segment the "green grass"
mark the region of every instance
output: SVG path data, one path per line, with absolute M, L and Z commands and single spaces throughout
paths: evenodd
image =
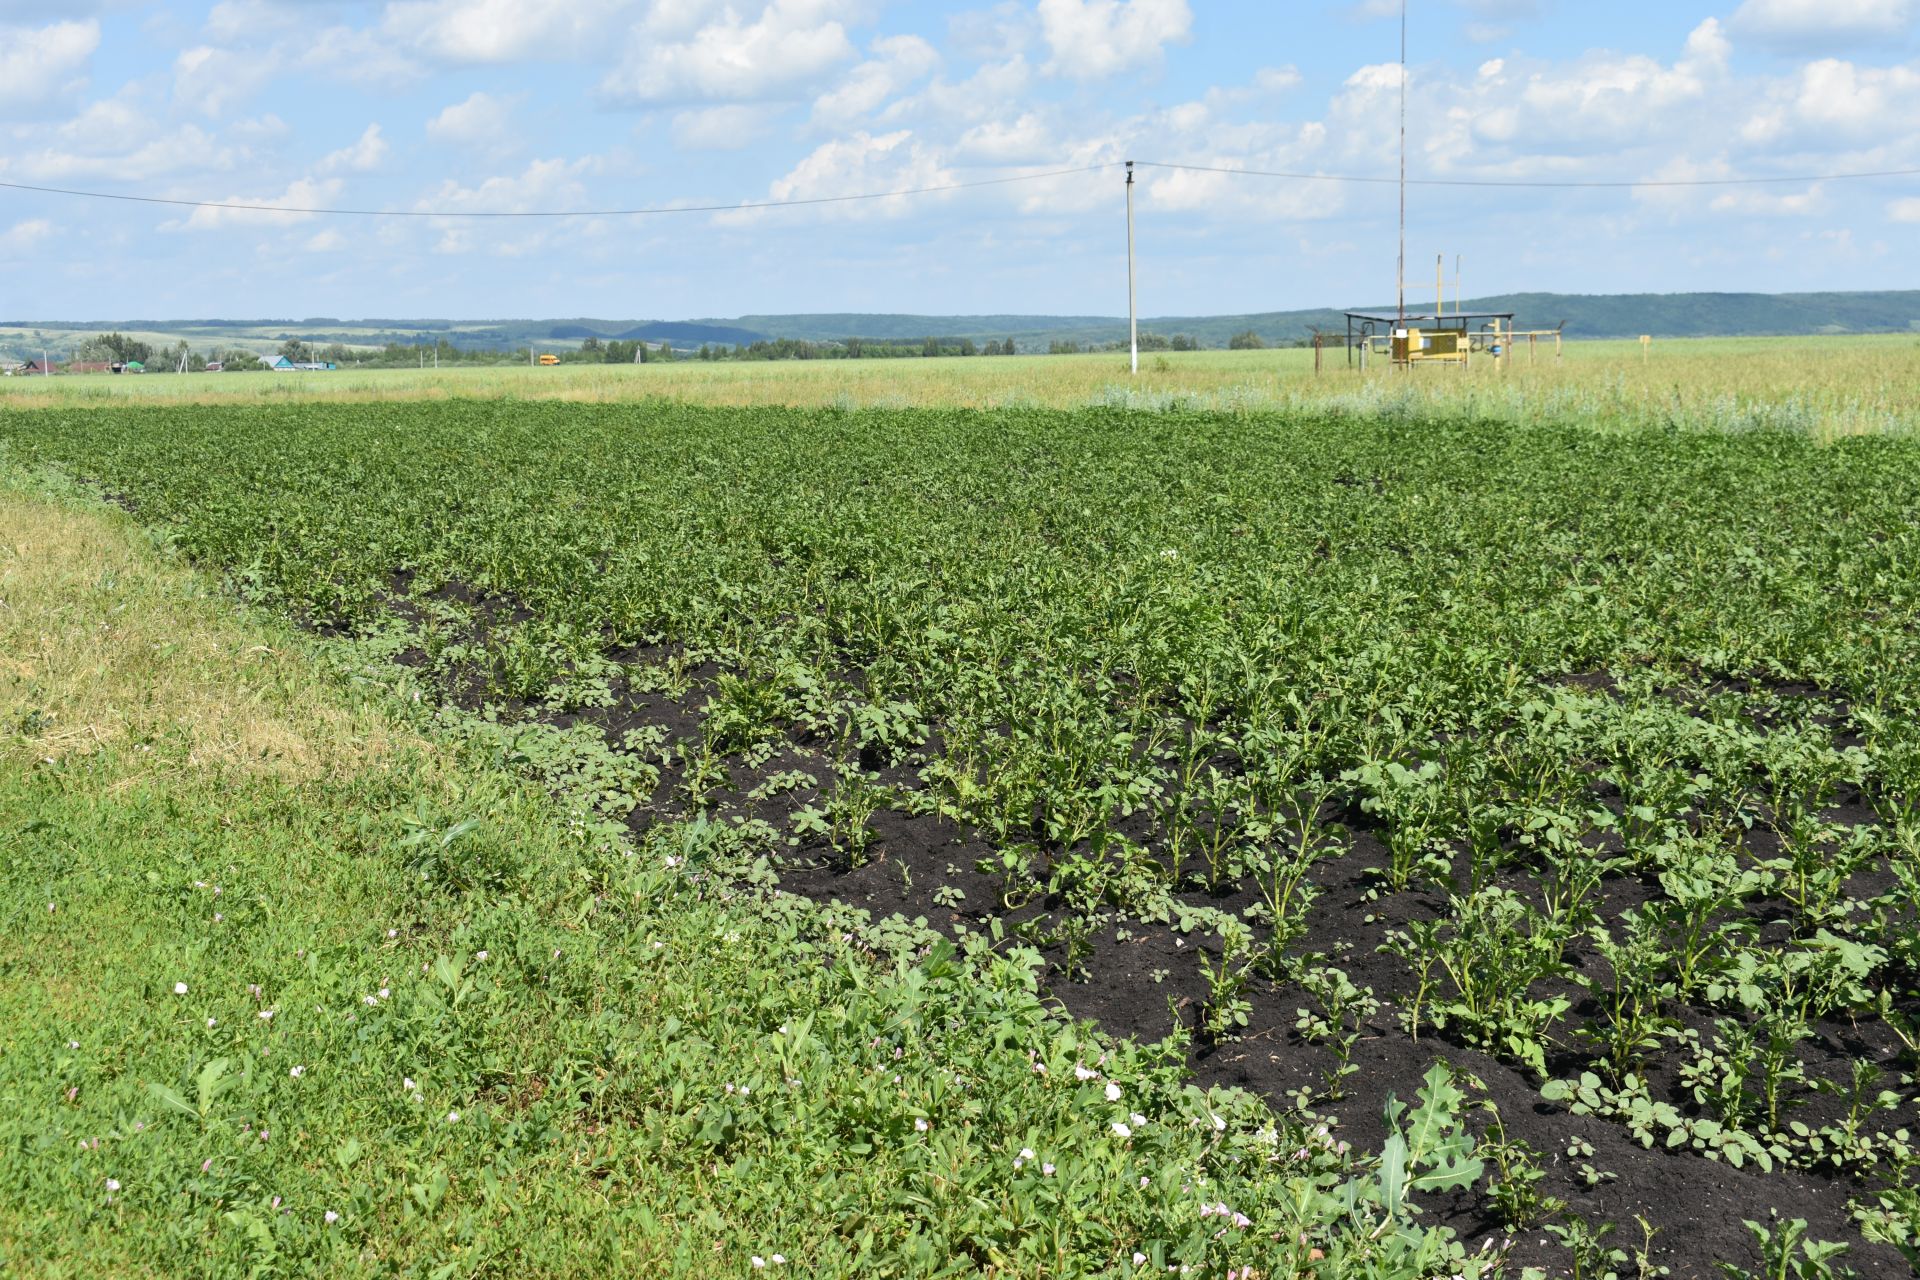
M 106 407 L 131 404 L 263 404 L 511 398 L 618 404 L 661 398 L 704 404 L 866 408 L 955 407 L 1014 410 L 1098 405 L 1247 413 L 1337 413 L 1355 416 L 1474 416 L 1527 426 L 1547 422 L 1612 429 L 1676 426 L 1709 430 L 1794 429 L 1826 439 L 1855 434 L 1910 433 L 1920 421 L 1920 340 L 1907 336 L 1658 340 L 1647 355 L 1632 341 L 1569 342 L 1557 362 L 1549 344 L 1530 353 L 1523 347 L 1502 370 L 1483 360 L 1468 370 L 1424 369 L 1409 377 L 1378 366 L 1364 374 L 1347 369 L 1342 351 L 1324 352 L 1325 370 L 1316 377 L 1310 350 L 1176 353 L 1143 356 L 1140 375 L 1130 376 L 1125 355 L 706 364 L 684 359 L 673 364 L 372 370 L 309 374 L 101 375 L 46 379 L 0 379 L 0 407 Z
M 514 757 L 600 822 L 653 802 L 712 809 L 705 778 L 807 728 L 821 736 L 826 817 L 870 799 L 869 753 L 917 767 L 921 786 L 886 803 L 960 819 L 993 848 L 997 895 L 1058 908 L 1013 936 L 1072 958 L 1096 932 L 1172 921 L 1218 943 L 1204 955 L 1203 1032 L 1238 1035 L 1254 998 L 1335 1002 L 1350 977 L 1402 1032 L 1488 1053 L 1529 1100 L 1542 1085 L 1649 1145 L 1838 1180 L 1889 1239 L 1913 1225 L 1869 1207 L 1910 1184 L 1920 847 L 1919 445 L 1898 433 L 1823 437 L 1774 401 L 1720 431 L 1680 420 L 1624 432 L 1387 406 L 1390 412 L 1137 410 L 859 411 L 456 400 L 445 404 L 180 407 L 12 415 L 0 430 L 17 459 L 95 479 L 247 598 L 346 633 L 354 670 L 405 695 L 475 689 L 503 723 L 526 707 L 575 714 L 612 701 L 612 678 L 669 685 L 705 659 L 723 672 L 707 737 L 661 748 L 696 781 L 676 792 L 585 735 L 454 717 L 446 728 L 480 752 Z M 497 887 L 535 895 L 537 928 L 599 912 L 619 873 L 510 840 L 420 862 L 394 807 L 367 847 L 427 875 L 428 903 L 470 905 Z M 1038 1258 L 1001 1252 L 1032 1233 L 1008 1227 L 981 1256 L 1010 1271 L 1109 1265 L 1144 1231 L 1117 1201 L 1103 1201 Z M 1387 857 L 1365 874 L 1379 898 L 1407 901 L 1404 930 L 1370 916 L 1316 934 L 1314 866 L 1355 855 L 1360 814 Z M 758 880 L 806 830 L 728 825 L 709 853 L 719 880 Z M 1033 1143 L 984 1113 L 965 1113 L 971 1166 Z M 1848 1076 L 1825 1049 L 1842 1035 L 1870 1037 L 1877 1076 Z M 1016 1047 L 962 1070 L 1033 1090 Z M 869 1157 L 841 1128 L 809 1149 L 813 1161 Z M 525 610 L 506 622 L 449 599 L 445 586 Z M 1250 885 L 1262 901 L 1229 915 L 1198 895 Z M 482 943 L 439 924 L 428 960 Z M 474 806 L 443 803 L 416 830 L 448 831 Z M 1602 909 L 1619 884 L 1638 885 L 1645 911 Z M 739 1191 L 783 1174 L 764 1149 Z M 856 821 L 833 828 L 839 854 L 860 855 Z M 410 571 L 410 614 L 395 611 L 393 571 Z M 647 934 L 620 933 L 608 956 L 643 954 Z M 983 1012 L 968 1043 L 1007 1039 Z M 463 1068 L 474 1089 L 525 1087 Z M 622 990 L 613 959 L 588 988 Z M 1826 1100 L 1853 1090 L 1844 1123 Z M 1337 1075 L 1310 1102 L 1339 1099 Z
M 344 673 L 295 633 L 235 606 L 115 514 L 67 488 L 7 470 L 0 482 L 0 1017 L 0 1268 L 17 1275 L 748 1275 L 755 1257 L 802 1276 L 1133 1274 L 1135 1251 L 1213 1276 L 1240 1264 L 1282 1275 L 1320 1249 L 1316 1275 L 1408 1275 L 1450 1268 L 1442 1239 L 1422 1239 L 1372 1163 L 1334 1155 L 1248 1097 L 1185 1085 L 1175 1049 L 1115 1043 L 1058 1019 L 1037 997 L 1028 953 L 954 955 L 911 927 L 885 932 L 772 895 L 737 892 L 713 872 L 738 834 L 701 824 L 660 830 L 636 848 L 617 825 L 556 802 L 498 766 L 497 734 L 399 718 L 410 703 Z M 1420 1134 L 1445 1131 L 1451 1091 L 1436 1083 L 1416 1127 L 1411 1167 L 1437 1186 L 1478 1167 Z M 1198 1211 L 1207 1200 L 1229 1203 L 1256 1225 L 1225 1232 Z M 1311 1158 L 1270 1162 L 1306 1144 Z

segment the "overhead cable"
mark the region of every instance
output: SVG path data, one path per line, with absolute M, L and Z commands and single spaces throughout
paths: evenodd
M 1086 166 L 996 178 L 879 192 L 707 205 L 665 205 L 635 208 L 590 210 L 518 210 L 496 211 L 435 209 L 379 209 L 300 207 L 274 204 L 198 200 L 72 189 L 0 181 L 0 188 L 64 196 L 200 209 L 277 214 L 366 217 L 533 219 L 632 217 L 696 213 L 728 213 L 882 200 L 1023 183 L 1090 173 L 1117 167 L 1118 161 Z
M 1771 184 L 1794 184 L 1920 176 L 1920 168 L 1820 174 L 1683 179 L 1596 180 L 1559 180 L 1406 178 L 1407 185 L 1437 187 L 1552 189 L 1609 189 L 1719 187 Z M 1395 184 L 1402 181 L 1396 177 L 1267 170 L 1144 160 L 1135 162 L 1141 167 L 1294 180 L 1370 184 Z
M 78 198 L 217 211 L 309 216 L 457 219 L 544 219 L 636 217 L 708 213 L 738 213 L 897 199 L 1071 177 L 1119 168 L 1123 162 L 1112 162 L 971 181 L 865 193 L 719 204 L 659 205 L 633 208 L 558 210 L 381 209 L 301 206 L 163 197 L 0 181 L 0 189 Z M 1407 178 L 1407 185 L 1426 187 L 1548 189 L 1716 188 L 1920 177 L 1920 168 L 1816 174 L 1679 179 L 1581 180 Z M 1397 177 L 1320 172 L 1266 170 L 1242 167 L 1142 160 L 1133 163 L 1142 168 L 1314 182 L 1390 185 L 1400 182 Z

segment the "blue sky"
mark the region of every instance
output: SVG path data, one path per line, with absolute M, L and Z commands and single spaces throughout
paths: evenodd
M 1397 165 L 1398 0 L 152 0 L 0 0 L 0 181 L 182 199 L 444 213 L 731 203 L 937 186 L 1135 158 L 1249 169 L 1390 175 Z M 526 221 L 194 210 L 0 190 L 0 319 L 367 316 L 676 318 L 795 311 L 1123 313 L 1125 305 L 1122 179 L 1116 170 L 914 198 L 740 213 Z M 1411 170 L 1425 177 L 1630 181 L 1920 168 L 1920 0 L 1731 0 L 1705 5 L 1549 0 L 1411 0 Z M 1430 295 L 1435 254 L 1464 257 L 1468 293 L 1915 288 L 1920 180 L 1882 179 L 1740 188 L 1527 191 L 1415 188 L 1409 216 L 1412 297 Z M 1380 303 L 1394 292 L 1394 188 L 1149 170 L 1138 188 L 1142 312 L 1196 314 Z

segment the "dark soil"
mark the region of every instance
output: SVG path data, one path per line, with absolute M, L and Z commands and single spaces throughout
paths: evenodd
M 1720 1261 L 1757 1269 L 1760 1260 L 1743 1219 L 1805 1218 L 1812 1238 L 1852 1242 L 1843 1261 L 1864 1277 L 1911 1275 L 1895 1250 L 1862 1242 L 1846 1204 L 1863 1189 L 1848 1180 L 1794 1169 L 1740 1169 L 1688 1152 L 1643 1149 L 1622 1127 L 1542 1100 L 1539 1080 L 1511 1063 L 1429 1030 L 1413 1040 L 1394 1012 L 1412 1002 L 1415 978 L 1403 958 L 1377 950 L 1389 930 L 1446 913 L 1444 894 L 1419 888 L 1388 896 L 1378 888 L 1388 852 L 1357 810 L 1328 813 L 1336 841 L 1308 877 L 1318 894 L 1298 954 L 1322 953 L 1382 1001 L 1354 1048 L 1344 1098 L 1312 1103 L 1357 1150 L 1377 1150 L 1387 1135 L 1381 1111 L 1390 1093 L 1409 1099 L 1436 1057 L 1478 1082 L 1474 1095 L 1496 1110 L 1508 1138 L 1529 1145 L 1546 1171 L 1540 1188 L 1593 1225 L 1615 1224 L 1608 1244 L 1634 1252 L 1642 1243 L 1641 1218 L 1654 1231 L 1651 1260 L 1677 1278 L 1716 1276 Z M 995 851 L 967 826 L 912 804 L 923 788 L 912 759 L 862 761 L 892 800 L 871 815 L 865 849 L 838 852 L 818 836 L 790 849 L 777 870 L 783 891 L 863 908 L 879 919 L 897 913 L 944 931 L 984 931 L 996 917 L 1010 935 L 1032 939 L 1049 960 L 1048 987 L 1065 1009 L 1118 1035 L 1185 1038 L 1199 1083 L 1240 1086 L 1282 1103 L 1300 1089 L 1319 1095 L 1333 1056 L 1293 1030 L 1302 992 L 1261 980 L 1250 991 L 1252 1014 L 1243 1036 L 1211 1045 L 1197 1030 L 1208 990 L 1195 962 L 1196 949 L 1218 950 L 1215 938 L 1112 916 L 1073 949 L 1060 935 L 1070 913 L 1044 899 L 1003 907 L 1000 878 L 975 867 Z M 514 704 L 488 708 L 505 719 L 534 718 L 559 726 L 595 724 L 617 749 L 632 731 L 654 728 L 684 751 L 659 754 L 660 784 L 630 815 L 635 830 L 685 816 L 692 807 L 686 761 L 700 744 L 717 667 L 685 666 L 672 692 L 638 688 L 623 675 L 609 680 L 607 704 L 560 713 Z M 797 812 L 824 803 L 842 747 L 796 729 L 753 752 L 724 757 L 725 781 L 702 794 L 710 815 L 765 821 L 784 833 Z M 1483 1193 L 1469 1192 L 1432 1199 L 1428 1219 L 1451 1227 L 1472 1248 L 1513 1236 L 1510 1261 L 1566 1275 L 1569 1255 L 1541 1226 L 1510 1234 Z M 1882 1026 L 1823 1024 L 1803 1053 L 1809 1075 L 1842 1080 L 1857 1058 L 1894 1065 L 1895 1044 Z M 490 630 L 525 619 L 525 610 L 449 583 L 428 598 L 460 605 L 470 620 L 462 641 L 481 650 Z M 1610 922 L 1659 895 L 1658 886 L 1633 875 L 1611 874 L 1598 887 L 1597 916 Z M 483 708 L 480 674 L 456 665 L 441 672 L 440 696 L 476 711 Z M 681 654 L 660 646 L 608 652 L 628 668 L 658 667 Z M 1793 1114 L 1816 1128 L 1845 1114 L 1839 1099 L 1821 1094 Z M 1500 885 L 1537 903 L 1541 884 L 1529 868 L 1515 863 L 1501 873 Z M 1649 1071 L 1654 1097 L 1685 1105 L 1674 1062 Z M 1583 988 L 1543 983 L 1535 994 L 1567 996 L 1575 1008 L 1558 1030 L 1563 1039 L 1583 1020 Z M 1866 796 L 1847 792 L 1830 816 L 1849 822 L 1875 820 Z M 405 576 L 395 575 L 392 608 L 413 623 L 423 617 Z M 1212 896 L 1195 889 L 1185 897 L 1238 914 L 1252 893 Z M 1578 945 L 1564 958 L 1582 973 L 1605 977 L 1605 962 Z M 1855 890 L 1870 896 L 1891 880 L 1877 867 L 1860 876 Z M 1562 682 L 1605 693 L 1614 686 L 1605 675 L 1562 677 Z M 1578 1074 L 1586 1059 L 1569 1052 L 1549 1063 L 1556 1075 Z M 795 773 L 814 779 L 768 794 L 769 781 Z M 1764 915 L 1755 921 L 1766 939 L 1785 925 Z M 409 649 L 399 661 L 423 667 L 425 653 Z M 1683 1011 L 1683 1019 L 1710 1032 L 1708 1020 Z M 1846 733 L 1844 708 L 1833 718 L 1836 736 Z

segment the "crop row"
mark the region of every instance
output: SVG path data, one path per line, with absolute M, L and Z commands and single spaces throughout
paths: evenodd
M 98 482 L 247 594 L 418 668 L 441 695 L 510 719 L 607 728 L 601 801 L 622 813 L 725 811 L 730 792 L 792 801 L 743 807 L 776 863 L 800 851 L 850 871 L 873 859 L 875 813 L 942 814 L 976 838 L 994 901 L 973 907 L 1025 921 L 1068 978 L 1082 976 L 1097 933 L 1145 922 L 1193 936 L 1204 988 L 1193 1026 L 1203 1043 L 1230 1043 L 1274 994 L 1300 1011 L 1292 1033 L 1326 1063 L 1307 1105 L 1335 1104 L 1352 1088 L 1354 1043 L 1379 1027 L 1488 1054 L 1574 1114 L 1606 1118 L 1635 1143 L 1762 1169 L 1799 1168 L 1834 1189 L 1869 1235 L 1916 1246 L 1914 1077 L 1920 1046 L 1920 450 L 1902 441 L 1855 439 L 1822 448 L 1794 434 L 1653 432 L 1631 438 L 1485 424 L 1074 413 L 859 413 L 466 404 L 25 415 L 0 424 L 0 446 Z M 613 712 L 644 695 L 685 711 L 685 723 L 625 724 Z M 1553 1214 L 1509 1176 L 1509 1227 Z M 1362 898 L 1335 904 L 1332 868 L 1361 863 Z

